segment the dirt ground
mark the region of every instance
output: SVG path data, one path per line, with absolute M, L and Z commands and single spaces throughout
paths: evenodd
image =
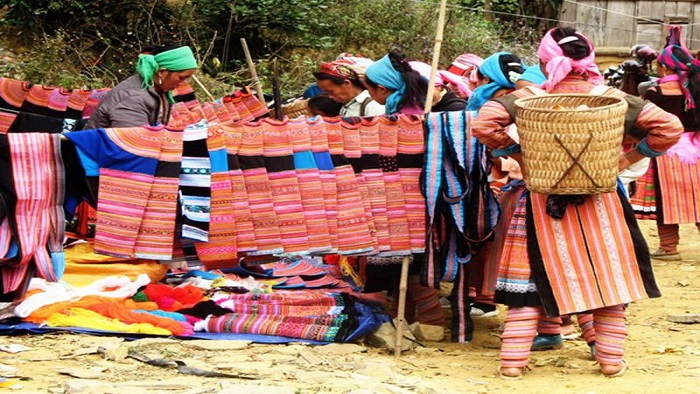
M 635 303 L 629 307 L 629 336 L 626 346 L 626 359 L 631 367 L 623 377 L 612 379 L 601 376 L 583 340 L 568 340 L 563 349 L 533 353 L 530 370 L 520 381 L 504 381 L 497 377 L 499 338 L 498 328 L 504 315 L 477 320 L 475 338 L 470 344 L 430 343 L 425 347 L 405 353 L 399 360 L 384 351 L 353 344 L 321 346 L 251 344 L 239 341 L 183 341 L 167 339 L 148 339 L 127 343 L 116 337 L 101 337 L 71 334 L 27 335 L 0 337 L 0 345 L 17 344 L 34 349 L 13 354 L 0 351 L 0 376 L 16 376 L 5 381 L 3 390 L 25 393 L 246 393 L 497 393 L 515 390 L 521 393 L 700 393 L 700 323 L 682 324 L 667 321 L 667 314 L 700 313 L 700 236 L 694 226 L 683 226 L 680 251 L 685 260 L 677 262 L 654 262 L 656 276 L 663 293 L 662 298 Z M 240 377 L 200 377 L 181 374 L 173 367 L 151 366 L 124 356 L 131 349 L 148 357 L 183 361 L 187 366 Z M 642 225 L 652 250 L 657 246 L 654 223 L 646 221 Z M 96 353 L 100 345 L 107 351 Z

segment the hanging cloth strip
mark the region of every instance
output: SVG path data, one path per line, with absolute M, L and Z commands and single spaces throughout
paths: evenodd
M 403 191 L 403 185 L 399 171 L 397 155 L 398 149 L 399 126 L 396 115 L 380 119 L 379 128 L 380 141 L 379 158 L 380 167 L 382 168 L 387 198 L 387 214 L 389 222 L 389 232 L 391 244 L 391 251 L 382 253 L 382 255 L 389 256 L 410 253 L 411 249 L 405 198 Z
M 403 193 L 406 204 L 406 214 L 408 225 L 411 253 L 423 253 L 425 249 L 425 233 L 426 223 L 425 200 L 419 187 L 421 173 L 424 163 L 424 153 L 425 147 L 422 119 L 416 116 L 401 116 L 398 120 L 397 161 L 403 189 Z
M 195 246 L 200 260 L 206 265 L 207 269 L 224 268 L 230 268 L 235 267 L 237 254 L 235 231 L 236 225 L 234 212 L 232 186 L 229 174 L 228 160 L 226 148 L 226 139 L 225 130 L 218 124 L 209 127 L 207 142 L 211 164 L 211 203 L 209 233 L 209 242 L 196 242 Z
M 323 197 L 323 187 L 320 176 L 320 172 L 311 149 L 311 138 L 309 124 L 304 116 L 288 122 L 290 141 L 292 145 L 294 161 L 294 167 L 299 184 L 299 188 L 303 210 L 304 221 L 308 232 L 309 251 L 313 253 L 327 252 L 331 250 L 330 236 Z
M 180 131 L 163 128 L 158 133 L 162 133 L 162 142 L 153 182 L 135 244 L 135 256 L 139 258 L 159 260 L 172 260 L 175 234 L 175 218 L 177 214 L 177 197 L 183 148 L 183 133 Z
M 441 280 L 454 281 L 461 265 L 467 263 L 482 244 L 490 238 L 499 214 L 498 207 L 487 182 L 490 165 L 486 155 L 485 147 L 473 138 L 469 130 L 469 123 L 474 112 L 465 111 L 430 114 L 424 123 L 428 140 L 424 190 L 427 202 L 430 229 L 427 242 L 429 250 L 426 265 L 422 271 L 427 282 L 435 284 Z M 434 238 L 441 232 L 438 226 L 444 226 L 445 233 L 438 239 Z M 435 259 L 444 258 L 444 264 L 436 265 Z
M 208 126 L 205 120 L 189 126 L 183 131 L 183 153 L 181 169 L 179 179 L 179 198 L 183 220 L 182 231 L 182 237 L 202 242 L 208 241 L 208 235 L 210 216 L 211 190 L 211 161 L 207 147 L 207 136 Z
M 338 250 L 338 213 L 337 186 L 335 170 L 332 158 L 329 151 L 329 145 L 327 129 L 327 123 L 319 116 L 307 119 L 311 141 L 311 148 L 313 155 L 314 161 L 319 170 L 319 177 L 321 182 L 326 221 L 328 226 L 329 239 L 331 247 L 330 253 L 336 253 Z
M 218 126 L 224 131 L 227 154 L 228 174 L 231 186 L 232 202 L 236 232 L 236 241 L 238 251 L 243 252 L 255 251 L 257 247 L 255 241 L 255 233 L 251 211 L 248 202 L 249 200 L 238 154 L 242 142 L 243 134 L 243 129 L 240 123 L 233 126 L 222 125 Z
M 348 160 L 344 155 L 344 142 L 343 131 L 340 118 L 325 119 L 328 139 L 329 152 L 332 158 L 337 188 L 337 205 L 338 253 L 343 254 L 354 254 L 371 252 L 375 250 L 373 241 L 370 233 L 364 206 L 354 171 Z
M 19 111 L 27 96 L 32 85 L 24 81 L 23 81 L 0 77 L 0 108 Z
M 16 195 L 16 203 L 14 209 L 14 219 L 20 250 L 19 256 L 8 266 L 3 268 L 2 276 L 4 293 L 8 293 L 21 287 L 30 273 L 28 269 L 32 262 L 36 267 L 40 276 L 50 281 L 58 281 L 63 274 L 64 264 L 62 257 L 62 246 L 64 226 L 63 207 L 63 187 L 57 188 L 62 183 L 63 169 L 60 154 L 60 136 L 43 133 L 20 133 L 7 135 L 10 150 L 12 178 Z
M 259 124 L 262 129 L 263 139 L 263 151 L 275 213 L 277 217 L 284 253 L 291 254 L 308 254 L 310 248 L 304 216 L 298 180 L 296 175 L 292 145 L 289 134 L 288 119 L 280 121 L 269 119 L 263 119 Z
M 391 241 L 389 233 L 389 220 L 387 212 L 387 197 L 383 174 L 379 162 L 379 149 L 380 143 L 379 124 L 381 117 L 363 117 L 361 120 L 360 135 L 362 152 L 361 162 L 362 170 L 361 176 L 368 191 L 368 198 L 375 229 L 379 252 L 391 250 Z
M 245 183 L 251 215 L 253 220 L 257 250 L 254 254 L 268 254 L 283 253 L 283 249 L 278 219 L 274 208 L 269 178 L 265 163 L 263 143 L 263 129 L 258 122 L 250 122 L 243 125 L 243 136 L 238 155 Z

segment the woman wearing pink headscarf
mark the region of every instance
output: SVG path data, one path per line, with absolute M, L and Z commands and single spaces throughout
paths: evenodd
M 623 359 L 623 344 L 627 334 L 624 304 L 641 299 L 661 296 L 652 274 L 648 248 L 622 189 L 615 192 L 574 196 L 557 196 L 525 191 L 515 204 L 515 211 L 508 227 L 496 286 L 495 301 L 509 306 L 502 337 L 500 375 L 504 378 L 519 378 L 528 365 L 531 345 L 538 329 L 538 319 L 542 314 L 552 317 L 590 311 L 594 317 L 592 327 L 595 332 L 595 356 L 604 375 L 610 377 L 622 376 L 628 366 Z M 593 88 L 602 84 L 603 79 L 596 65 L 593 44 L 584 36 L 570 27 L 550 29 L 541 42 L 538 51 L 542 71 L 547 78 L 542 87 L 549 93 L 590 93 Z M 625 98 L 629 104 L 625 135 L 626 142 L 635 142 L 635 148 L 621 155 L 619 161 L 620 170 L 645 157 L 659 156 L 678 141 L 683 129 L 678 118 L 651 104 L 612 88 L 601 88 L 596 94 Z M 527 87 L 486 103 L 471 124 L 472 134 L 490 149 L 494 157 L 509 155 L 520 161 L 520 147 L 507 133 L 508 126 L 514 122 L 513 102 L 518 98 L 536 95 L 537 90 Z M 523 172 L 527 179 L 527 169 L 521 161 Z

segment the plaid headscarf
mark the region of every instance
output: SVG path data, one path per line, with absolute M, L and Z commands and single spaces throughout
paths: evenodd
M 693 96 L 689 89 L 690 82 L 690 78 L 700 78 L 700 62 L 685 48 L 679 45 L 671 45 L 664 48 L 657 58 L 658 63 L 678 74 L 679 79 L 685 99 L 687 109 L 695 109 L 695 101 Z M 683 52 L 685 59 L 680 59 L 672 52 Z M 692 70 L 692 76 L 688 75 Z
M 367 61 L 358 61 L 364 58 L 343 57 L 330 62 L 322 62 L 317 72 L 318 73 L 325 74 L 347 80 L 358 80 L 365 73 L 366 69 L 371 62 L 371 60 Z

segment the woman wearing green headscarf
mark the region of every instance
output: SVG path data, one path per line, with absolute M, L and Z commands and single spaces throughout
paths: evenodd
M 191 49 L 187 46 L 180 46 L 168 44 L 156 48 L 149 52 L 142 53 L 139 57 L 136 69 L 137 73 L 123 81 L 110 91 L 105 96 L 88 120 L 85 129 L 124 127 L 135 127 L 147 125 L 167 124 L 170 116 L 170 109 L 173 102 L 172 91 L 182 82 L 186 80 L 194 74 L 197 68 L 197 62 Z

